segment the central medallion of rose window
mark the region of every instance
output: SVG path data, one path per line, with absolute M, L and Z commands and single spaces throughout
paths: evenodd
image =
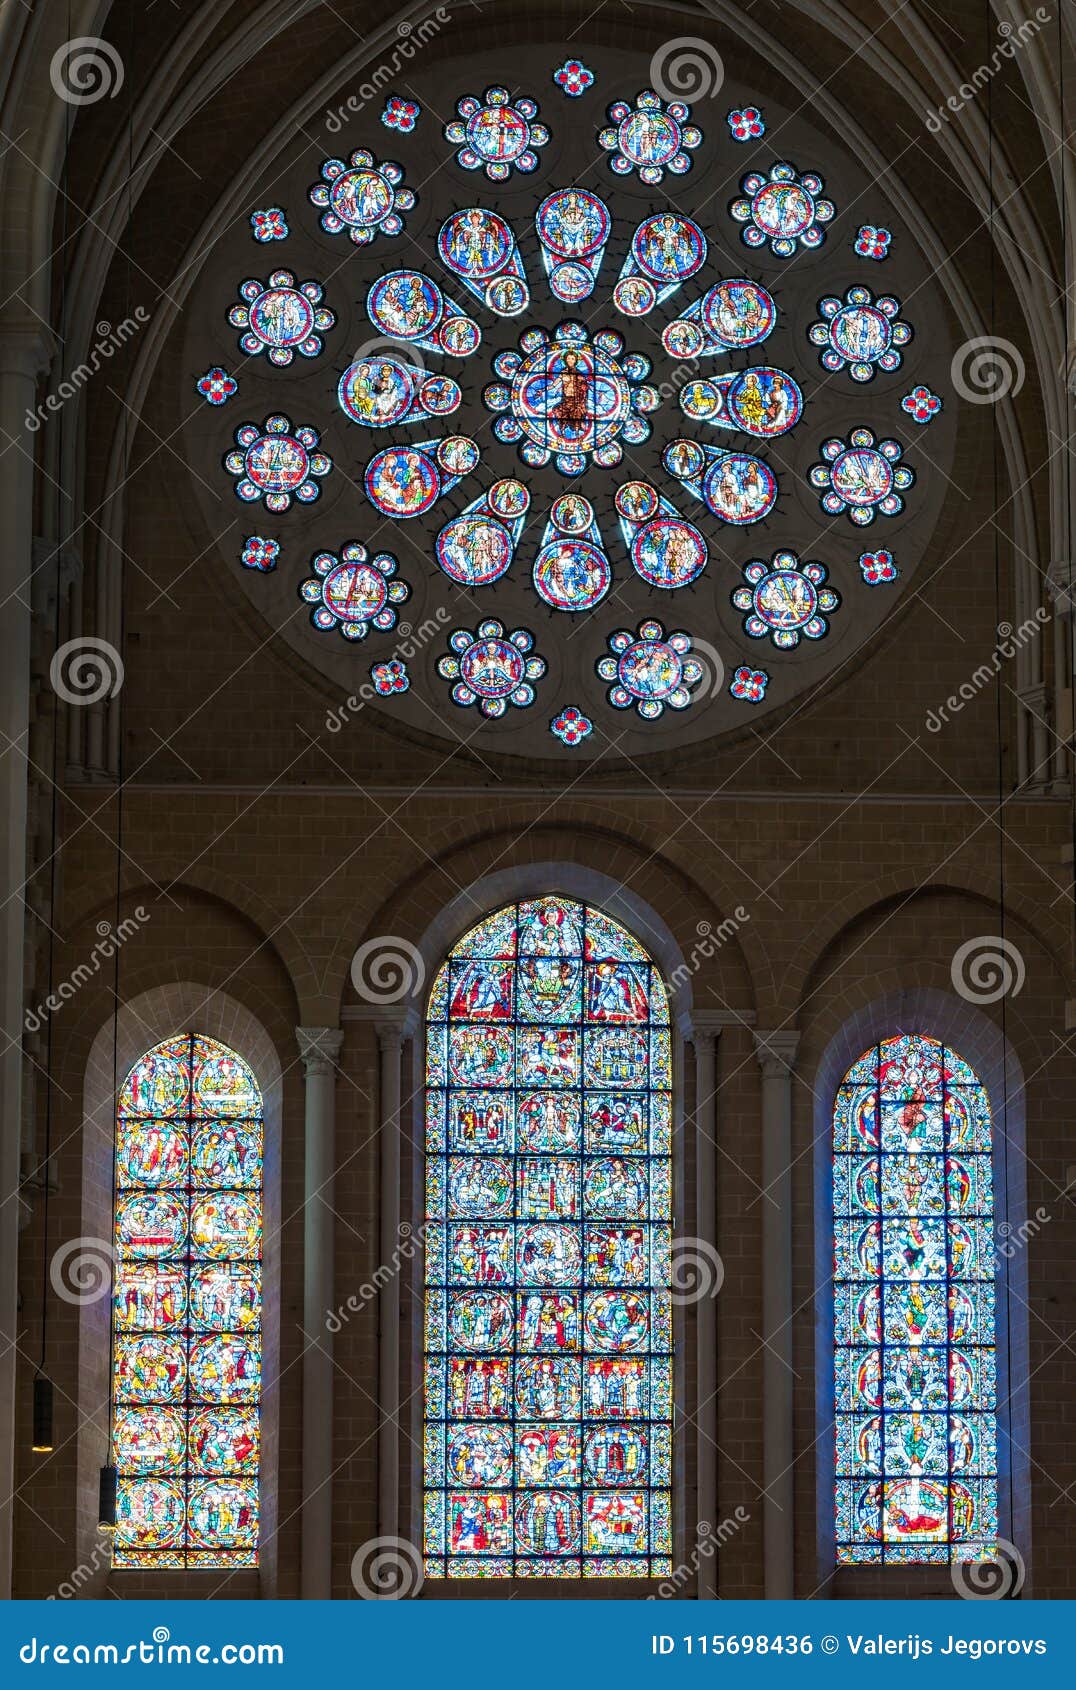
M 615 331 L 601 330 L 591 335 L 581 322 L 565 322 L 550 335 L 543 329 L 530 329 L 519 338 L 519 350 L 502 351 L 494 360 L 494 371 L 500 379 L 487 387 L 483 396 L 488 409 L 499 414 L 493 431 L 500 440 L 519 444 L 519 454 L 526 464 L 539 468 L 553 459 L 558 470 L 567 477 L 581 474 L 591 461 L 603 467 L 613 467 L 623 459 L 623 442 L 638 444 L 651 434 L 647 416 L 659 403 L 658 392 L 644 381 L 650 373 L 650 361 L 641 353 L 624 354 L 624 338 Z

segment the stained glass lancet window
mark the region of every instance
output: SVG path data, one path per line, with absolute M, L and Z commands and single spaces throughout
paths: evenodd
M 837 1093 L 833 1119 L 833 1177 L 837 1559 L 840 1564 L 945 1562 L 986 1559 L 994 1552 L 998 1533 L 995 1350 L 995 1279 L 990 1109 L 986 1091 L 975 1072 L 954 1051 L 928 1036 L 903 1034 L 875 1045 L 851 1067 Z
M 668 997 L 659 973 L 642 946 L 617 922 L 591 906 L 549 895 L 508 905 L 465 934 L 441 968 L 430 994 L 427 1027 L 425 1407 L 425 1554 L 430 1577 L 612 1577 L 662 1575 L 670 1571 L 671 1395 L 670 1219 L 671 1071 Z
M 234 1051 L 208 1038 L 183 1034 L 149 1050 L 129 1072 L 119 1095 L 115 1158 L 116 1197 L 112 1383 L 114 1452 L 119 1481 L 114 1566 L 148 1568 L 255 1566 L 258 1558 L 263 1105 L 252 1071 Z

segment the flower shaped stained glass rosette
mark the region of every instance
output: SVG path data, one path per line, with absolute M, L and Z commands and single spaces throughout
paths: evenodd
M 534 99 L 513 97 L 505 87 L 495 86 L 487 89 L 483 101 L 469 94 L 457 102 L 458 120 L 451 121 L 444 129 L 445 139 L 458 148 L 456 158 L 461 167 L 468 170 L 484 169 L 491 181 L 507 180 L 513 169 L 530 174 L 538 167 L 537 150 L 549 143 L 549 130 L 542 124 L 535 122 L 539 108 Z
M 698 377 L 681 388 L 680 405 L 685 416 L 694 421 L 745 433 L 760 439 L 778 437 L 796 426 L 803 412 L 803 398 L 799 385 L 784 371 L 770 366 L 760 366 L 710 379 Z
M 514 316 L 526 309 L 530 302 L 530 293 L 521 256 L 511 226 L 496 213 L 479 207 L 468 207 L 457 211 L 445 221 L 438 234 L 438 253 L 442 261 L 484 305 L 498 316 Z
M 769 563 L 756 559 L 746 565 L 743 572 L 746 585 L 736 588 L 731 595 L 733 605 L 745 613 L 744 631 L 753 638 L 769 637 L 778 649 L 794 649 L 802 637 L 819 640 L 829 631 L 827 616 L 838 608 L 841 603 L 839 593 L 825 585 L 828 572 L 823 564 L 811 561 L 801 564 L 795 553 L 778 550 Z
M 924 385 L 919 385 L 901 399 L 901 407 L 917 424 L 926 425 L 942 410 L 943 400 Z
M 480 457 L 478 445 L 467 436 L 452 436 L 440 441 L 428 441 L 412 446 L 393 445 L 376 454 L 367 466 L 364 476 L 364 489 L 371 504 L 384 515 L 396 519 L 409 519 L 423 515 L 464 477 L 476 468 Z
M 592 336 L 581 322 L 561 323 L 551 337 L 541 328 L 528 329 L 519 339 L 520 350 L 500 352 L 494 360 L 494 373 L 501 379 L 487 386 L 482 397 L 488 409 L 498 414 L 493 431 L 498 440 L 519 444 L 520 458 L 534 468 L 553 460 L 563 475 L 580 475 L 591 461 L 605 468 L 621 462 L 624 441 L 635 446 L 652 432 L 645 415 L 659 404 L 657 390 L 642 383 L 651 370 L 649 360 L 637 352 L 623 358 L 624 339 L 613 330 L 600 330 Z
M 278 513 L 289 510 L 293 498 L 302 503 L 312 503 L 320 494 L 319 480 L 332 470 L 332 459 L 317 449 L 320 437 L 312 427 L 293 428 L 287 416 L 276 414 L 267 418 L 262 427 L 248 422 L 235 431 L 237 448 L 224 456 L 224 468 L 236 478 L 235 492 L 246 504 L 262 500 L 268 510 Z
M 885 548 L 872 552 L 863 552 L 858 561 L 864 582 L 869 586 L 873 586 L 890 583 L 896 580 L 899 572 L 892 553 Z
M 269 573 L 276 568 L 280 552 L 280 543 L 274 539 L 261 536 L 248 536 L 245 541 L 240 561 L 244 567 Z
M 553 80 L 566 96 L 576 98 L 581 96 L 594 82 L 594 74 L 581 60 L 569 59 L 554 72 Z
M 400 166 L 390 161 L 375 162 L 374 155 L 364 148 L 352 153 L 348 162 L 335 158 L 325 160 L 321 167 L 321 181 L 309 190 L 310 203 L 321 210 L 321 227 L 332 236 L 346 231 L 356 245 L 367 245 L 379 233 L 388 236 L 398 235 L 404 227 L 403 214 L 415 207 L 416 197 L 411 190 L 402 186 L 404 174 Z
M 765 519 L 772 510 L 778 495 L 777 477 L 764 461 L 750 454 L 734 452 L 680 438 L 665 448 L 662 458 L 664 468 L 707 506 L 712 515 L 734 526 L 746 526 Z
M 607 108 L 610 126 L 600 131 L 598 137 L 600 146 L 611 153 L 610 167 L 618 176 L 637 172 L 641 181 L 650 186 L 660 185 L 666 171 L 676 174 L 685 174 L 691 167 L 690 153 L 702 144 L 702 131 L 690 123 L 691 107 L 680 101 L 665 102 L 650 89 L 638 94 L 634 106 L 619 100 Z
M 892 238 L 891 231 L 881 226 L 864 225 L 858 229 L 854 244 L 854 250 L 858 256 L 877 261 L 884 261 L 888 256 Z
M 652 587 L 674 589 L 691 584 L 706 566 L 708 555 L 706 541 L 698 529 L 679 515 L 673 505 L 648 483 L 632 480 L 619 488 L 614 499 L 623 535 L 635 572 Z
M 679 710 L 687 708 L 692 699 L 692 689 L 703 679 L 704 667 L 700 660 L 690 655 L 692 644 L 690 635 L 679 631 L 666 635 L 662 622 L 645 619 L 634 632 L 619 629 L 607 638 L 610 654 L 599 659 L 595 668 L 599 678 L 610 683 L 607 700 L 617 709 L 634 708 L 642 719 L 657 720 L 667 708 Z
M 766 671 L 754 669 L 744 664 L 736 669 L 729 687 L 730 696 L 749 703 L 760 703 L 764 697 L 769 681 L 769 676 Z
M 431 419 L 449 415 L 459 408 L 462 390 L 454 379 L 442 374 L 430 374 L 423 368 L 407 363 L 400 355 L 385 353 L 359 359 L 345 370 L 338 383 L 338 399 L 341 409 L 351 421 L 366 427 L 378 429 L 419 422 L 428 424 Z
M 454 630 L 449 639 L 451 654 L 438 660 L 438 673 L 453 684 L 451 694 L 454 702 L 464 708 L 476 704 L 485 716 L 496 719 L 503 715 L 509 704 L 523 708 L 532 704 L 535 696 L 533 683 L 546 672 L 545 660 L 533 652 L 534 637 L 527 629 L 517 629 L 507 634 L 500 620 L 490 618 L 480 623 L 475 634 L 463 629 Z
M 231 308 L 228 314 L 229 324 L 244 331 L 239 338 L 239 349 L 249 356 L 267 355 L 269 362 L 280 367 L 289 366 L 296 352 L 305 357 L 314 357 L 323 350 L 322 332 L 331 329 L 335 322 L 335 313 L 320 304 L 324 291 L 320 283 L 310 280 L 298 285 L 292 271 L 282 269 L 272 273 L 265 283 L 255 277 L 243 281 L 238 290 L 242 303 Z
M 250 217 L 253 238 L 260 243 L 287 238 L 290 232 L 284 211 L 277 206 L 253 211 Z
M 416 345 L 427 351 L 465 357 L 476 351 L 481 341 L 481 330 L 457 303 L 446 296 L 436 282 L 421 272 L 399 269 L 381 277 L 370 287 L 366 301 L 366 311 L 371 324 L 388 338 Z
M 386 100 L 385 106 L 381 114 L 381 122 L 385 127 L 407 133 L 413 132 L 421 112 L 421 107 L 418 102 L 409 100 L 397 95 L 390 95 Z
M 645 315 L 657 304 L 665 301 L 687 280 L 702 268 L 707 254 L 707 243 L 699 224 L 675 212 L 665 211 L 648 216 L 637 226 L 613 293 L 614 306 L 629 318 Z
M 566 706 L 550 723 L 550 732 L 566 746 L 573 747 L 582 742 L 593 731 L 593 723 L 576 706 Z
M 822 320 L 811 325 L 807 335 L 812 344 L 820 348 L 820 362 L 827 371 L 836 372 L 847 369 L 853 380 L 862 383 L 872 379 L 876 370 L 893 372 L 902 364 L 902 350 L 912 339 L 913 329 L 899 318 L 900 301 L 884 294 L 877 297 L 865 286 L 853 286 L 848 289 L 843 300 L 835 296 L 822 297 L 818 306 Z
M 663 347 L 671 357 L 681 359 L 718 355 L 757 344 L 768 338 L 777 320 L 777 310 L 772 295 L 760 285 L 745 278 L 730 278 L 717 284 L 679 316 L 667 324 L 662 334 Z
M 532 577 L 535 590 L 544 603 L 554 610 L 569 612 L 589 611 L 607 595 L 612 579 L 612 572 L 604 547 L 592 504 L 579 493 L 566 493 L 554 500 L 541 546 L 534 563 Z
M 903 492 L 915 482 L 914 470 L 900 462 L 904 450 L 897 441 L 890 439 L 876 442 L 873 432 L 866 427 L 852 430 L 847 440 L 833 438 L 824 442 L 821 448 L 823 463 L 812 466 L 809 477 L 812 485 L 820 490 L 822 508 L 831 516 L 847 511 L 851 521 L 861 527 L 870 524 L 877 514 L 893 517 L 904 508 Z
M 543 261 L 554 297 L 568 304 L 575 304 L 592 293 L 612 226 L 611 214 L 603 201 L 590 191 L 574 187 L 553 192 L 542 201 L 535 215 L 535 227 L 541 244 Z
M 440 567 L 450 579 L 468 587 L 488 586 L 502 577 L 511 565 L 520 539 L 530 501 L 529 489 L 516 478 L 504 478 L 496 483 L 443 525 L 437 536 L 436 557 Z
M 836 208 L 832 201 L 822 197 L 823 179 L 813 171 L 800 175 L 790 163 L 774 163 L 767 176 L 753 172 L 744 177 L 741 186 L 743 197 L 731 202 L 730 213 L 734 220 L 742 224 L 741 238 L 751 248 L 760 248 L 768 244 L 774 255 L 781 258 L 790 258 L 799 247 L 813 249 L 821 245 L 825 234 L 824 225 L 834 218 Z
M 371 665 L 370 673 L 376 692 L 380 695 L 385 696 L 409 690 L 410 680 L 406 665 L 402 660 L 392 659 Z
M 330 631 L 337 628 L 347 640 L 363 640 L 372 628 L 387 632 L 396 626 L 397 607 L 409 597 L 410 589 L 406 582 L 394 579 L 398 565 L 395 557 L 385 551 L 371 558 L 365 546 L 353 540 L 342 547 L 339 556 L 326 552 L 317 554 L 312 561 L 314 576 L 299 587 L 300 598 L 312 605 L 311 622 L 320 631 Z
M 200 377 L 196 384 L 197 391 L 206 402 L 215 407 L 222 406 L 238 392 L 238 381 L 220 366 L 213 366 Z
M 730 111 L 726 116 L 731 137 L 735 142 L 746 143 L 760 138 L 765 134 L 766 126 L 759 108 L 748 107 Z

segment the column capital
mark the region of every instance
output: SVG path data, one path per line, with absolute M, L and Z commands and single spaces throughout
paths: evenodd
M 694 1009 L 682 1013 L 678 1020 L 678 1025 L 683 1038 L 697 1047 L 707 1040 L 717 1041 L 725 1028 L 750 1027 L 755 1019 L 754 1013 L 749 1011 Z
M 779 1029 L 770 1031 L 754 1031 L 756 1054 L 764 1078 L 791 1076 L 801 1036 L 798 1030 Z
M 360 1022 L 374 1025 L 378 1038 L 379 1048 L 385 1049 L 400 1045 L 415 1034 L 419 1023 L 418 1013 L 413 1005 L 369 1004 L 345 1006 L 340 1017 L 345 1023 Z
M 1067 557 L 1051 560 L 1047 567 L 1045 578 L 1048 593 L 1052 601 L 1055 615 L 1065 620 L 1071 619 L 1073 612 L 1074 582 L 1074 573 L 1072 560 Z
M 300 1057 L 307 1077 L 327 1074 L 334 1071 L 343 1040 L 343 1030 L 326 1027 L 296 1027 L 296 1033 Z
M 14 318 L 5 324 L 0 334 L 0 375 L 14 374 L 34 381 L 47 373 L 55 355 L 58 343 L 52 329 L 37 316 L 28 315 L 20 319 Z

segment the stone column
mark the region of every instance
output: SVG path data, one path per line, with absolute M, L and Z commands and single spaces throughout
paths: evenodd
M 36 402 L 38 377 L 47 369 L 54 341 L 39 319 L 19 320 L 16 301 L 9 320 L 0 336 L 0 507 L 4 514 L 4 538 L 0 553 L 0 599 L 5 607 L 0 623 L 0 885 L 0 1025 L 5 1031 L 6 1048 L 0 1053 L 0 1589 L 0 1599 L 10 1596 L 12 1503 L 15 1490 L 14 1463 L 20 1153 L 22 1066 L 21 1031 L 24 1013 L 24 885 L 26 874 L 27 768 L 30 696 L 31 601 L 35 460 L 35 435 L 25 424 Z
M 333 1305 L 334 1253 L 333 1201 L 336 1063 L 344 1036 L 341 1030 L 326 1027 L 299 1027 L 296 1032 L 305 1079 L 304 1268 L 302 1418 L 301 1596 L 305 1599 L 331 1598 L 333 1415 L 333 1376 L 332 1339 L 325 1320 Z
M 763 1344 L 763 1439 L 765 1595 L 767 1599 L 791 1599 L 794 1593 L 793 1482 L 793 1414 L 794 1408 L 792 1351 L 791 1083 L 800 1033 L 786 1030 L 755 1033 L 756 1051 L 762 1073 L 762 1164 Z

